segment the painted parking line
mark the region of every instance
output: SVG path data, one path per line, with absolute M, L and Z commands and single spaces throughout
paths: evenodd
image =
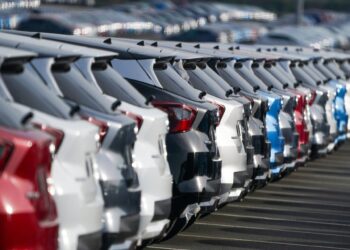
M 272 241 L 253 240 L 237 238 L 229 237 L 231 238 L 225 237 L 214 237 L 205 235 L 187 234 L 182 233 L 177 236 L 181 237 L 194 238 L 217 240 L 225 241 L 229 241 L 233 242 L 232 248 L 233 246 L 234 248 L 234 242 L 240 241 L 247 242 L 252 242 L 256 243 L 280 245 L 281 247 L 285 246 L 294 247 L 292 246 L 298 247 L 302 247 L 306 249 L 316 248 L 323 249 L 345 250 L 349 250 L 349 248 L 329 247 L 325 246 L 321 246 L 306 244 L 292 243 L 288 243 Z
M 320 236 L 333 236 L 337 237 L 348 238 L 350 239 L 350 235 L 343 235 L 331 233 L 315 232 L 313 232 L 306 230 L 285 229 L 278 229 L 268 228 L 269 231 L 284 232 L 303 233 Z M 200 221 L 195 224 L 197 225 L 209 226 L 218 227 L 233 228 L 242 229 L 246 229 L 259 230 L 266 231 L 267 228 L 265 227 L 259 227 L 239 226 L 223 224 L 215 223 L 202 222 Z
M 257 219 L 261 220 L 280 221 L 291 222 L 306 223 L 318 225 L 338 226 L 344 227 L 348 227 L 349 229 L 349 234 L 350 232 L 350 224 L 336 223 L 327 222 L 323 222 L 308 220 L 302 220 L 304 221 L 290 219 L 278 218 L 262 216 L 256 215 L 258 216 L 250 216 L 240 215 L 230 214 L 219 212 L 215 212 L 217 213 L 212 214 L 212 216 L 224 216 L 229 217 L 244 218 Z

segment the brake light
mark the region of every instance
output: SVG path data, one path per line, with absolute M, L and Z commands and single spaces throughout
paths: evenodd
M 156 107 L 160 109 L 168 114 L 169 124 L 169 132 L 172 133 L 177 133 L 186 132 L 190 130 L 195 119 L 197 114 L 197 110 L 194 108 L 190 106 L 184 104 L 172 102 L 154 101 L 151 103 Z
M 107 122 L 99 120 L 93 117 L 89 116 L 82 116 L 82 118 L 92 124 L 96 125 L 99 129 L 99 140 L 100 144 L 102 144 L 105 137 L 106 137 L 108 130 L 109 126 L 108 126 Z
M 28 193 L 27 196 L 30 201 L 31 201 L 35 208 L 36 214 L 40 221 L 52 221 L 57 217 L 57 213 L 55 204 L 51 195 L 49 191 L 51 187 L 50 179 L 46 170 L 42 167 L 38 167 L 36 172 L 37 186 L 37 192 Z
M 136 133 L 139 131 L 143 123 L 143 118 L 141 116 L 128 111 L 125 111 L 121 110 L 122 113 L 132 119 L 136 122 L 137 128 L 138 129 Z
M 13 145 L 9 142 L 1 140 L 0 143 L 0 174 L 3 171 L 10 157 L 13 150 Z
M 213 105 L 217 106 L 218 110 L 218 119 L 215 124 L 216 126 L 220 126 L 219 125 L 221 121 L 223 116 L 226 109 L 224 105 L 219 104 L 215 102 L 211 102 Z
M 54 140 L 54 144 L 53 142 L 54 147 L 53 151 L 56 155 L 61 145 L 64 138 L 64 132 L 58 129 L 50 127 L 44 124 L 34 123 L 33 122 L 34 127 L 52 136 Z

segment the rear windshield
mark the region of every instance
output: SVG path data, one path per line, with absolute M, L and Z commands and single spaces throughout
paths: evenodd
M 47 88 L 41 78 L 37 75 L 35 71 L 29 63 L 13 65 L 7 64 L 5 63 L 1 69 L 1 73 L 5 84 L 14 101 L 29 107 L 54 116 L 61 118 L 68 119 L 70 110 L 69 106 L 65 104 L 62 100 Z
M 192 86 L 199 90 L 204 91 L 212 95 L 217 97 L 226 99 L 225 93 L 226 93 L 223 89 L 219 87 L 215 81 L 207 75 L 198 67 L 194 68 L 196 69 L 191 70 L 187 70 L 187 72 L 190 77 L 189 81 Z
M 317 62 L 315 65 L 315 67 L 327 77 L 327 78 L 334 79 L 337 77 L 326 67 L 325 66 L 323 63 L 324 62 Z
M 169 91 L 189 99 L 192 100 L 196 101 L 201 100 L 197 97 L 199 96 L 199 91 L 196 90 L 192 87 L 169 65 L 167 65 L 166 69 L 155 69 L 154 71 L 159 81 L 163 88 Z
M 255 69 L 254 71 L 259 78 L 264 82 L 266 86 L 272 85 L 273 87 L 281 90 L 282 88 L 283 90 L 283 84 L 272 75 L 267 69 L 262 66 L 264 65 L 260 65 L 260 67 Z M 272 64 L 271 67 L 273 67 Z
M 251 84 L 251 86 L 256 86 L 256 85 L 260 87 L 261 89 L 266 90 L 267 88 L 265 84 L 250 70 L 245 66 L 243 65 L 244 66 L 238 69 L 235 69 L 239 74 Z
M 341 71 L 341 70 L 335 61 L 332 61 L 330 62 L 326 65 L 328 68 L 329 69 L 335 74 L 345 80 L 346 78 L 346 77 L 343 71 Z
M 280 83 L 287 83 L 291 88 L 293 85 L 293 83 L 289 77 L 281 70 L 276 66 L 272 66 L 271 68 L 267 68 L 267 71 L 271 73 L 275 78 L 279 80 Z
M 0 126 L 16 129 L 23 129 L 23 127 L 21 123 L 21 119 L 26 115 L 25 113 L 9 105 L 12 105 L 4 100 L 0 99 L 0 106 L 3 108 L 0 108 Z
M 108 95 L 112 96 L 120 100 L 141 107 L 145 107 L 143 108 L 149 107 L 145 103 L 146 101 L 144 97 L 127 81 L 118 73 L 113 69 L 109 66 L 105 69 L 93 69 L 93 73 L 98 84 L 104 93 Z
M 110 104 L 96 88 L 91 85 L 82 75 L 72 63 L 63 69 L 52 69 L 53 75 L 64 97 L 78 104 L 88 107 L 97 111 L 107 113 L 111 112 Z
M 227 67 L 223 68 L 217 68 L 217 70 L 220 76 L 225 80 L 233 87 L 238 87 L 248 92 L 253 92 L 253 87 L 243 78 L 228 65 Z
M 315 79 L 314 81 L 305 71 L 301 68 L 303 67 L 295 66 L 297 67 L 292 67 L 291 69 L 297 80 L 301 80 L 304 84 L 308 84 L 314 86 L 316 85 Z
M 213 70 L 209 67 L 205 67 L 203 70 L 204 74 L 205 73 L 217 83 L 220 87 L 226 91 L 232 89 L 232 87 L 221 77 Z

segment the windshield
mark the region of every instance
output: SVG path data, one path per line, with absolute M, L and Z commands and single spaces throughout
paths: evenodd
M 37 75 L 35 71 L 29 63 L 12 65 L 5 63 L 1 69 L 2 76 L 5 84 L 14 101 L 34 109 L 60 118 L 67 119 L 69 118 L 70 108 L 57 96 L 47 88 L 41 78 Z M 17 67 L 19 70 L 13 70 L 13 67 Z
M 77 103 L 98 111 L 102 112 L 107 113 L 111 112 L 110 104 L 96 88 L 91 85 L 81 74 L 73 64 L 70 64 L 69 67 L 63 70 L 53 68 L 53 75 L 59 87 L 65 98 Z
M 136 106 L 147 108 L 149 106 L 145 105 L 146 99 L 127 81 L 118 73 L 109 66 L 107 68 L 103 69 L 93 69 L 93 73 L 98 84 L 104 93 L 108 95 L 112 96 L 120 100 Z
M 163 88 L 169 91 L 189 99 L 192 100 L 197 101 L 199 100 L 198 96 L 200 92 L 196 90 L 192 87 L 169 65 L 164 69 L 155 69 L 154 71 L 159 81 Z

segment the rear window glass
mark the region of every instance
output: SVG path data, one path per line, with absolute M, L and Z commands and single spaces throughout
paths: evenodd
M 17 70 L 12 70 L 10 65 L 4 64 L 1 69 L 1 73 L 5 84 L 14 101 L 45 113 L 61 118 L 69 118 L 70 108 L 57 96 L 47 88 L 41 78 L 37 75 L 35 71 L 29 63 L 26 63 L 22 65 L 18 65 L 15 67 L 23 67 Z
M 113 69 L 109 65 L 106 69 L 102 70 L 93 70 L 93 73 L 99 86 L 105 94 L 112 96 L 122 101 L 141 107 L 149 107 L 145 105 L 146 99 L 127 81 Z
M 73 64 L 69 64 L 71 65 L 65 70 L 57 70 L 53 69 L 53 75 L 59 87 L 65 98 L 77 103 L 77 104 L 85 106 L 100 112 L 108 113 L 111 112 L 111 106 L 108 101 L 104 98 L 102 94 L 85 79 Z
M 155 72 L 158 79 L 163 88 L 169 91 L 189 99 L 192 100 L 197 101 L 199 100 L 198 95 L 199 95 L 199 91 L 197 91 L 192 87 L 169 65 L 167 65 L 166 69 L 155 69 L 154 72 Z

